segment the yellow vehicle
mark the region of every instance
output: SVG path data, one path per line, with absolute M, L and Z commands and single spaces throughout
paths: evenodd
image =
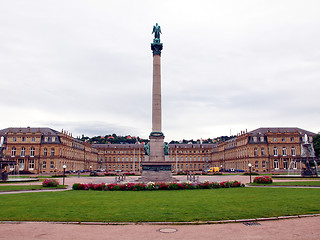
M 219 167 L 212 167 L 206 172 L 210 173 L 219 172 Z

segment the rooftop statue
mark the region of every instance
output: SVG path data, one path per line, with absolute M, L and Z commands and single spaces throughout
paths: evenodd
M 158 39 L 160 43 L 160 32 L 162 34 L 160 26 L 159 26 L 157 22 L 155 26 L 153 26 L 153 30 L 152 35 L 154 32 L 154 38 L 155 40 Z

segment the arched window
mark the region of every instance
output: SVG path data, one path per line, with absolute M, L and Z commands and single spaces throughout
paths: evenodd
M 261 148 L 261 155 L 264 156 L 265 156 L 265 149 L 263 148 Z
M 273 150 L 274 156 L 278 156 L 278 151 L 276 147 L 274 147 Z
M 53 148 L 51 148 L 51 156 L 54 156 L 55 152 L 55 149 Z
M 22 147 L 21 150 L 21 157 L 25 157 L 25 147 Z
M 287 156 L 287 150 L 285 146 L 284 148 L 283 146 L 282 151 L 283 156 Z
M 277 170 L 279 169 L 279 164 L 278 160 L 274 160 L 274 169 Z
M 16 152 L 16 148 L 14 147 L 12 147 L 11 152 L 11 157 L 15 157 Z
M 34 157 L 35 153 L 35 148 L 33 147 L 31 147 L 30 152 L 30 157 Z M 30 168 L 30 167 L 29 166 L 29 168 Z
M 284 160 L 283 163 L 283 167 L 284 169 L 288 169 L 288 164 L 287 160 Z
M 34 170 L 34 160 L 32 159 L 33 160 L 29 160 L 29 170 Z
M 296 151 L 294 147 L 292 147 L 291 150 L 291 154 L 292 156 L 296 156 Z

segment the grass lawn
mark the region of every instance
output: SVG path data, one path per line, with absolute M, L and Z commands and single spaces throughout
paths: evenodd
M 251 185 L 259 186 L 263 185 L 264 186 L 320 186 L 320 181 L 294 181 L 292 182 L 274 182 L 271 184 L 260 184 L 252 183 Z
M 160 191 L 146 191 L 140 192 L 130 191 L 126 192 L 118 191 L 111 192 L 103 191 L 72 191 L 14 194 L 0 195 L 0 220 L 58 221 L 90 221 L 113 222 L 166 221 L 197 221 L 252 218 L 303 214 L 320 213 L 320 189 L 270 188 L 233 188 L 229 189 L 194 190 Z
M 66 188 L 65 186 L 61 185 L 60 185 L 57 187 L 44 187 L 41 185 L 15 185 L 1 186 L 0 184 L 0 192 L 5 191 L 10 191 L 27 190 L 32 190 L 49 189 L 61 189 Z

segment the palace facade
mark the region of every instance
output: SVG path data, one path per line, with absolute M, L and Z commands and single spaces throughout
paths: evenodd
M 65 131 L 60 132 L 49 128 L 28 128 L 7 128 L 0 131 L 0 136 L 3 140 L 0 163 L 5 161 L 16 162 L 7 166 L 7 171 L 22 171 L 36 173 L 54 173 L 63 171 L 62 165 L 66 165 L 66 170 L 99 169 L 104 169 L 108 172 L 118 170 L 137 173 L 141 171 L 141 165 L 145 159 L 144 144 L 91 144 L 81 141 Z M 252 163 L 252 170 L 258 172 L 278 172 L 285 171 L 289 168 L 297 171 L 303 167 L 301 151 L 303 143 L 308 142 L 312 145 L 312 137 L 316 134 L 299 128 L 260 128 L 249 132 L 242 132 L 228 141 L 211 144 L 169 144 L 169 154 L 166 159 L 171 162 L 173 171 L 177 172 L 184 171 L 201 171 L 213 166 L 222 168 L 249 171 L 248 164 Z

